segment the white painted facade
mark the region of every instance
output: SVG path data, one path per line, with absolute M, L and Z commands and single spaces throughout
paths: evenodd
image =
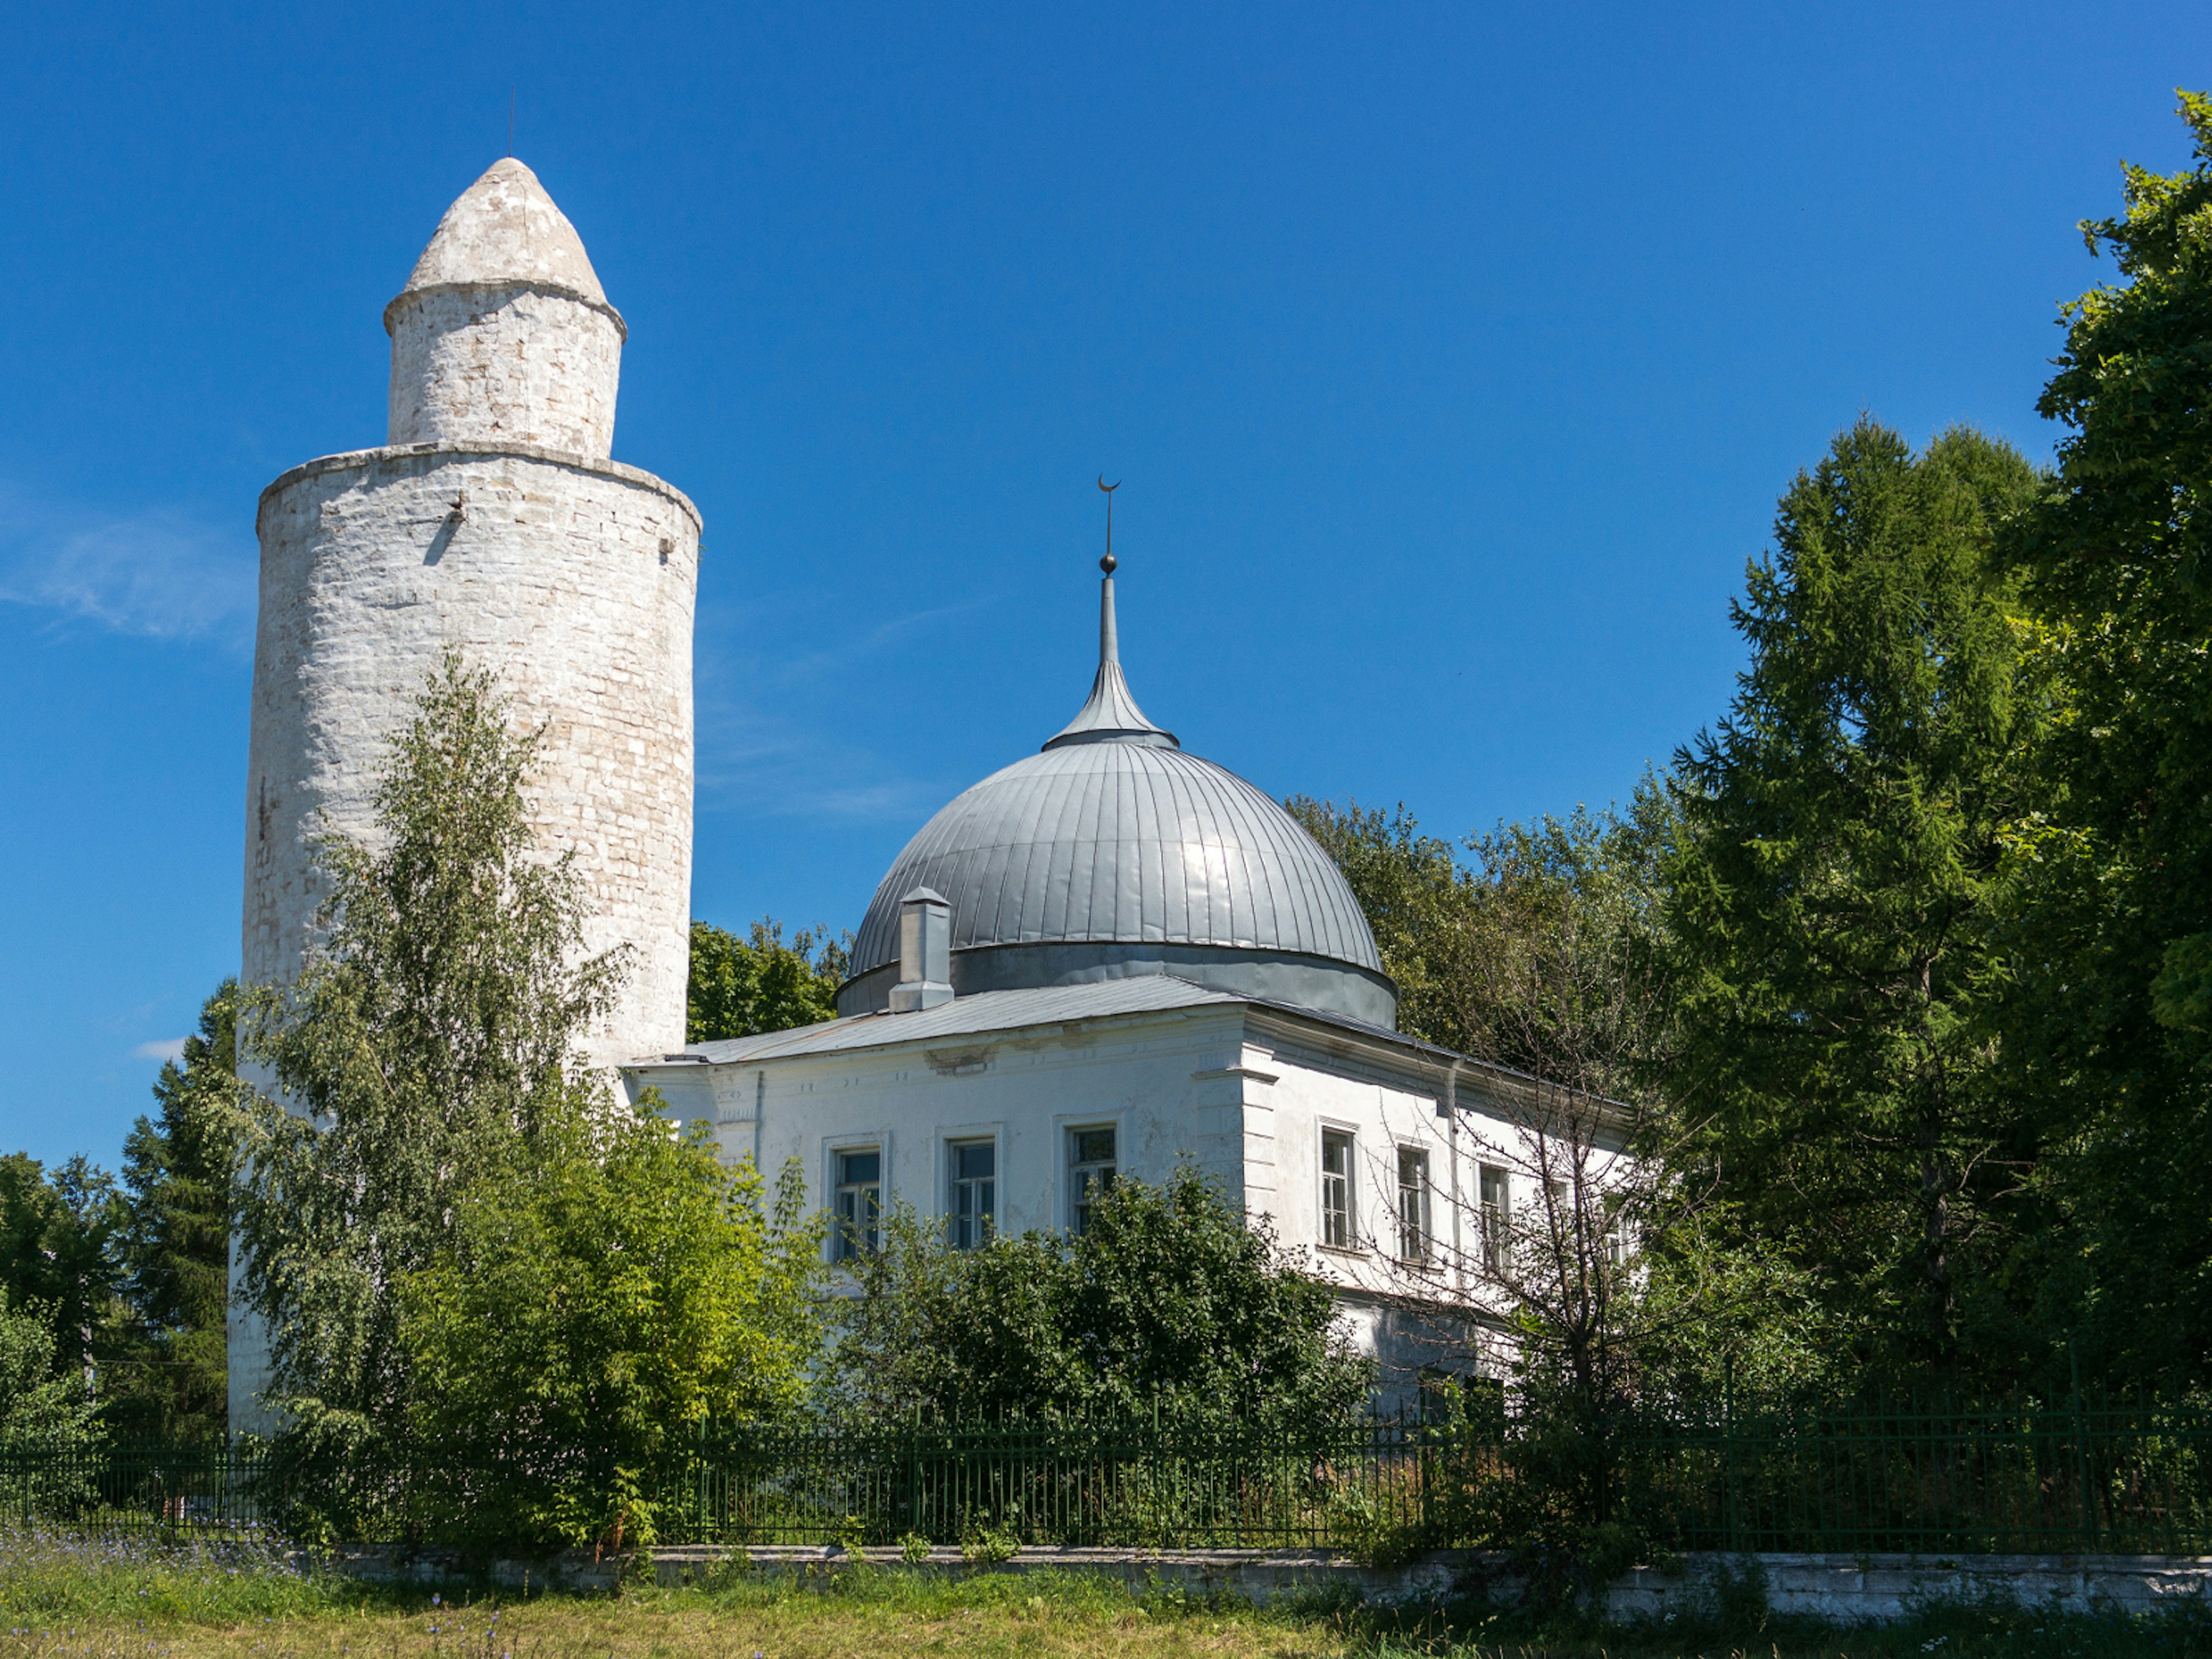
M 998 1231 L 1066 1231 L 1075 1225 L 1080 1134 L 1112 1129 L 1119 1174 L 1159 1182 L 1186 1160 L 1218 1182 L 1307 1269 L 1337 1286 L 1356 1343 L 1383 1362 L 1386 1392 L 1399 1399 L 1423 1366 L 1465 1363 L 1445 1351 L 1418 1304 L 1431 1297 L 1480 1304 L 1483 1294 L 1461 1268 L 1480 1256 L 1473 1237 L 1486 1146 L 1524 1144 L 1484 1067 L 1404 1037 L 1164 978 L 983 994 L 909 1013 L 881 1013 L 733 1042 L 696 1045 L 686 1059 L 635 1064 L 624 1071 L 634 1097 L 656 1088 L 672 1119 L 709 1124 L 726 1159 L 756 1158 L 769 1179 L 794 1159 L 816 1203 L 833 1205 L 842 1155 L 878 1154 L 884 1202 L 952 1226 L 961 1147 L 992 1148 Z M 1399 1152 L 1419 1152 L 1426 1164 L 1428 1248 L 1410 1258 L 1401 1251 Z M 1344 1245 L 1331 1246 L 1324 1206 L 1323 1134 L 1349 1136 L 1349 1224 Z

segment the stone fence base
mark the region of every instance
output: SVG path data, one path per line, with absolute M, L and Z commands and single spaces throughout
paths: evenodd
M 1746 1556 L 1686 1555 L 1674 1572 L 1638 1567 L 1607 1587 L 1607 1611 L 1620 1619 L 1689 1615 L 1759 1583 L 1770 1611 L 1848 1624 L 1891 1620 L 1931 1601 L 2007 1601 L 2086 1612 L 2101 1608 L 2135 1613 L 2185 1599 L 2212 1600 L 2212 1557 L 1837 1555 L 1769 1553 Z M 1339 1597 L 1382 1605 L 1426 1604 L 1471 1595 L 1510 1603 L 1521 1589 L 1504 1556 L 1434 1551 L 1401 1566 L 1366 1567 L 1326 1552 L 1237 1550 L 1163 1552 L 1075 1548 L 1024 1548 L 1006 1561 L 975 1561 L 942 1547 L 915 1564 L 892 1548 L 860 1552 L 870 1567 L 888 1571 L 926 1570 L 957 1575 L 1075 1571 L 1120 1579 L 1139 1592 L 1156 1588 L 1261 1604 L 1305 1595 Z M 436 1584 L 483 1579 L 504 1589 L 612 1589 L 639 1568 L 630 1557 L 578 1550 L 535 1560 L 469 1561 L 452 1552 L 362 1547 L 340 1553 L 332 1565 L 367 1581 Z M 672 1547 L 655 1552 L 651 1568 L 659 1584 L 680 1587 L 734 1571 L 819 1573 L 855 1565 L 853 1555 L 835 1547 Z

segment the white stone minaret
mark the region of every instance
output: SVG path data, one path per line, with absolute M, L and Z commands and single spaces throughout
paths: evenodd
M 618 1007 L 589 1038 L 592 1058 L 604 1065 L 680 1048 L 684 1036 L 694 768 L 692 642 L 700 520 L 690 501 L 658 477 L 610 459 L 624 323 L 607 301 L 577 234 L 526 166 L 509 158 L 495 164 L 448 210 L 384 321 L 392 341 L 388 447 L 322 458 L 283 474 L 262 494 L 258 515 L 261 562 L 246 831 L 242 970 L 248 981 L 282 981 L 296 975 L 322 894 L 312 866 L 310 839 L 326 830 L 366 839 L 374 832 L 371 793 L 387 742 L 447 644 L 498 672 L 520 720 L 548 724 L 544 770 L 533 792 L 540 846 L 549 855 L 572 849 L 589 891 L 586 947 L 631 946 L 630 971 Z M 258 1334 L 233 1318 L 232 1426 L 252 1427 L 262 1366 Z

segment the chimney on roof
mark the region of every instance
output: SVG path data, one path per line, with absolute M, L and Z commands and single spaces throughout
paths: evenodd
M 950 905 L 943 896 L 927 887 L 916 887 L 901 902 L 899 980 L 890 994 L 890 1010 L 896 1012 L 933 1008 L 951 1000 L 955 994 L 949 981 L 950 937 Z

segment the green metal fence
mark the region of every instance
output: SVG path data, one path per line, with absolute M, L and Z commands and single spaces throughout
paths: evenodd
M 1647 1510 L 1647 1524 L 1691 1548 L 1886 1553 L 2200 1553 L 2212 1549 L 2212 1411 L 2193 1405 L 2071 1403 L 2054 1406 L 1884 1406 L 1790 1416 L 1747 1414 L 1711 1423 L 1637 1431 L 1622 1447 L 1621 1492 Z
M 1578 1505 L 1672 1548 L 1876 1553 L 2212 1553 L 2212 1410 L 2197 1405 L 1868 1407 L 1846 1411 L 1626 1421 L 1568 1448 L 1530 1424 L 1364 1423 L 1297 1437 L 1145 1423 L 915 1424 L 896 1428 L 735 1428 L 709 1435 L 654 1485 L 655 1528 L 663 1540 L 754 1544 L 860 1541 L 1343 1548 L 1512 1546 Z M 199 1532 L 317 1528 L 361 1541 L 437 1541 L 463 1533 L 468 1509 L 503 1471 L 355 1465 L 299 1472 L 250 1452 L 150 1448 L 71 1453 L 0 1450 L 0 1512 L 27 1522 Z

